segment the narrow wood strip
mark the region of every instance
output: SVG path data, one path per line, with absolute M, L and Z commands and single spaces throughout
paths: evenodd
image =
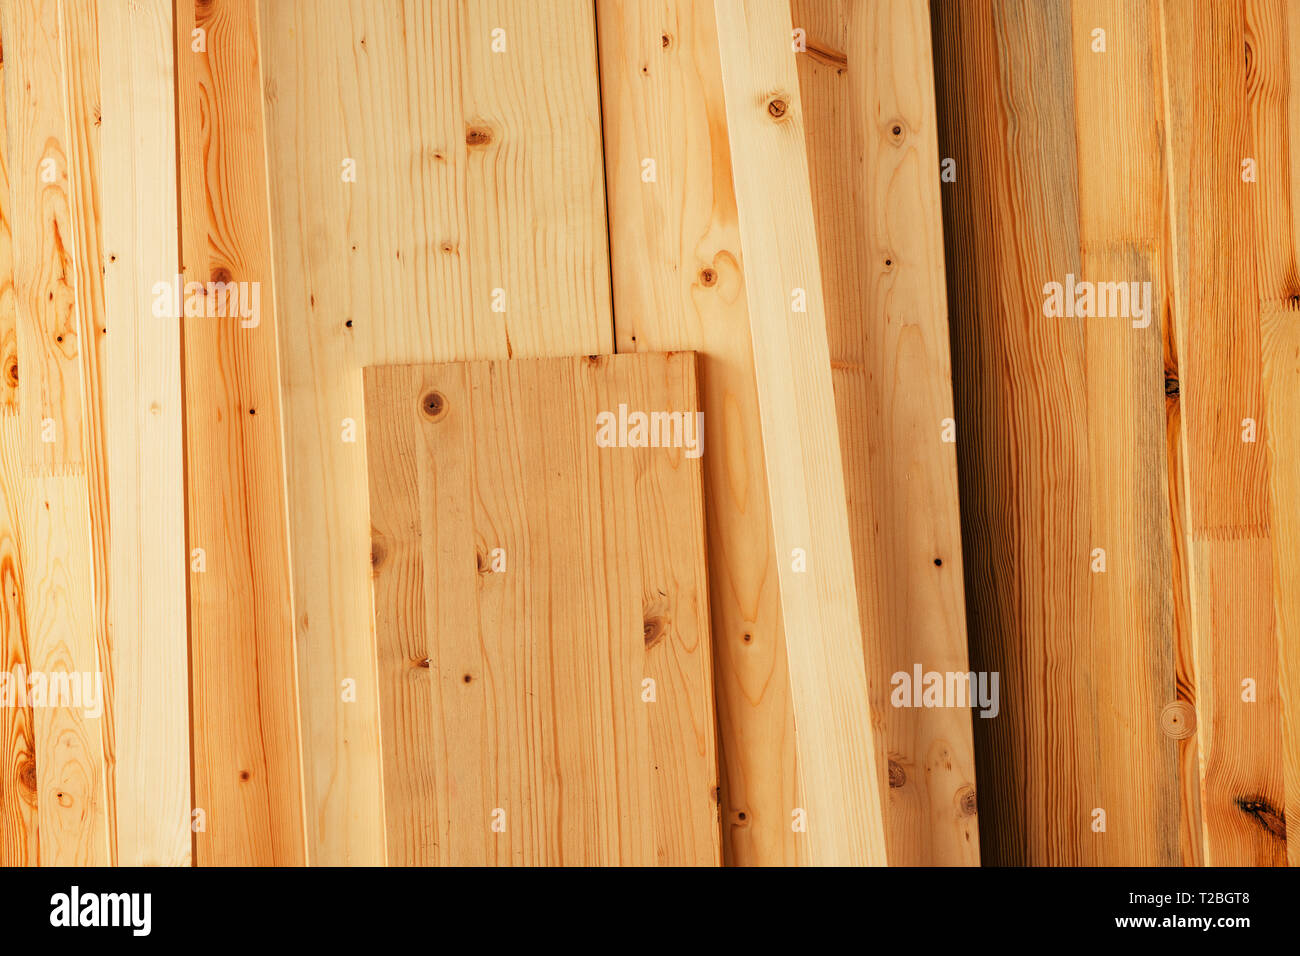
M 11 206 L 7 134 L 0 136 L 0 413 L 18 413 L 18 399 L 17 311 L 15 294 L 13 253 L 11 231 Z M 5 92 L 6 74 L 2 58 L 0 58 L 0 128 L 7 129 L 5 110 L 7 96 Z
M 798 862 L 796 834 L 790 828 L 790 813 L 797 804 L 794 725 L 760 423 L 714 15 L 711 5 L 683 1 L 599 2 L 597 8 L 612 277 L 618 351 L 697 350 L 701 397 L 711 443 L 703 459 L 707 498 L 709 574 L 719 731 L 724 856 L 731 865 L 790 865 Z
M 873 713 L 883 730 L 876 738 L 881 777 L 890 865 L 978 865 L 980 852 L 970 707 L 900 708 L 893 705 L 895 673 L 968 673 L 955 444 L 944 423 L 954 420 L 943 260 L 942 220 L 928 5 L 922 0 L 838 0 L 832 3 L 797 0 L 791 5 L 796 28 L 803 29 L 807 52 L 797 57 L 807 118 L 807 142 L 827 309 L 827 319 L 861 620 L 871 623 L 866 655 Z
M 197 865 L 303 865 L 306 855 L 287 509 L 284 486 L 277 340 L 256 5 L 252 0 L 178 3 L 176 27 L 181 246 L 185 292 L 184 345 L 188 540 L 192 549 L 203 549 L 203 569 L 190 575 L 190 635 L 195 802 L 207 811 L 207 827 L 195 836 Z
M 103 4 L 99 38 L 103 88 L 101 162 L 106 188 L 103 197 L 104 294 L 108 330 L 104 383 L 109 503 L 111 529 L 108 597 L 112 664 L 115 685 L 117 854 L 121 865 L 189 865 L 191 858 L 190 733 L 188 698 L 183 457 L 179 319 L 170 316 L 168 285 L 178 270 L 172 4 L 167 0 L 142 0 L 136 4 Z
M 807 162 L 788 7 L 774 0 L 716 0 L 726 110 L 743 252 L 748 266 L 745 276 L 794 707 L 810 862 L 817 864 L 885 864 L 885 843 L 844 486 Z M 762 164 L 751 162 L 755 155 L 770 159 Z

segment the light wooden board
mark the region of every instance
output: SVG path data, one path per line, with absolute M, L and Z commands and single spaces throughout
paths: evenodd
M 0 130 L 0 412 L 17 413 L 18 404 L 17 389 L 18 382 L 16 308 L 13 268 L 13 254 L 11 232 L 11 205 L 9 183 L 7 134 Z M 8 128 L 4 110 L 6 105 L 4 87 L 6 80 L 3 62 L 0 58 L 0 126 Z
M 84 458 L 81 343 L 76 312 L 75 240 L 69 166 L 66 94 L 61 48 L 60 4 L 36 0 L 12 0 L 0 9 L 0 28 L 7 39 L 5 87 L 14 283 L 17 299 L 17 344 L 24 358 L 19 373 L 18 389 L 26 462 L 50 469 L 82 465 Z
M 1179 648 L 1173 629 L 1175 592 L 1166 435 L 1160 199 L 1164 184 L 1163 156 L 1152 131 L 1160 119 L 1154 7 L 1147 3 L 942 2 L 933 7 L 941 155 L 955 160 L 956 181 L 944 185 L 949 302 L 957 391 L 959 456 L 972 667 L 1001 674 L 1001 715 L 976 722 L 983 860 L 997 864 L 1177 864 L 1183 859 L 1188 818 L 1179 724 L 1166 716 L 1190 695 L 1177 687 Z M 1151 322 L 1135 329 L 1132 316 L 1046 317 L 1045 285 L 1074 281 L 1152 283 Z M 1107 53 L 1093 53 L 1093 28 L 1107 30 Z
M 252 0 L 220 0 L 206 4 L 179 3 L 176 21 L 181 244 L 184 280 L 204 286 L 194 300 L 200 313 L 184 318 L 184 343 L 188 541 L 203 552 L 203 571 L 190 574 L 190 624 L 195 803 L 207 811 L 207 826 L 194 839 L 198 865 L 300 865 L 305 863 L 305 833 L 286 494 L 284 483 L 279 376 L 256 3 Z M 235 284 L 237 299 L 223 292 L 207 283 Z
M 384 828 L 369 561 L 361 367 L 366 364 L 610 352 L 612 343 L 593 11 L 578 0 L 514 3 L 359 4 L 302 0 L 261 5 L 261 34 L 290 524 L 309 854 L 314 864 L 377 863 L 384 861 Z M 505 49 L 493 53 L 493 29 L 504 30 Z M 344 181 L 345 161 L 355 160 L 355 181 Z
M 791 824 L 806 824 L 807 859 L 814 864 L 885 864 L 886 857 L 877 764 L 866 678 L 826 328 L 826 320 L 804 142 L 804 126 L 788 5 L 772 0 L 716 0 L 717 27 L 747 292 L 754 359 L 795 720 L 803 805 Z
M 115 792 L 117 860 L 124 865 L 189 865 L 191 856 L 190 737 L 188 698 L 183 463 L 179 320 L 155 313 L 159 284 L 178 271 L 172 4 L 166 0 L 144 0 L 131 4 L 103 4 L 99 26 L 103 103 L 101 163 L 106 188 L 103 193 L 104 290 L 107 337 L 104 384 L 110 535 L 108 591 L 116 740 Z
M 944 440 L 944 422 L 953 418 L 937 144 L 928 6 L 924 0 L 794 0 L 791 14 L 807 48 L 797 58 L 807 121 L 807 143 L 830 347 L 861 619 L 870 625 L 864 650 L 877 735 L 876 748 L 884 808 L 890 865 L 978 865 L 980 855 L 970 708 L 897 708 L 891 705 L 892 675 L 914 671 L 968 672 L 955 443 Z
M 1294 841 L 1288 841 L 1285 811 L 1297 805 L 1295 743 L 1300 702 L 1295 693 L 1293 558 L 1300 545 L 1290 518 L 1299 464 L 1287 438 L 1295 412 L 1288 395 L 1294 390 L 1296 293 L 1295 236 L 1290 199 L 1297 166 L 1288 144 L 1296 133 L 1289 79 L 1300 52 L 1292 12 L 1279 2 L 1234 2 L 1196 7 L 1194 14 L 1162 4 L 1168 126 L 1178 146 L 1170 163 L 1170 231 L 1177 236 L 1175 321 L 1185 361 L 1184 471 L 1188 492 L 1188 542 L 1201 742 L 1204 861 L 1210 865 L 1264 865 L 1296 862 Z M 1252 158 L 1257 182 L 1246 182 L 1242 162 Z M 1246 418 L 1255 421 L 1255 441 L 1245 441 Z
M 707 504 L 709 574 L 718 716 L 724 856 L 731 865 L 789 865 L 799 861 L 789 815 L 797 804 L 794 726 L 747 307 L 713 9 L 707 3 L 637 0 L 597 3 L 612 278 L 618 351 L 623 352 L 693 349 L 698 352 L 701 402 L 714 440 L 703 459 Z M 645 159 L 654 161 L 653 180 L 644 181 Z
M 686 447 L 599 447 L 600 416 L 660 412 L 690 416 L 678 437 L 699 439 L 693 353 L 367 368 L 366 419 L 390 863 L 396 864 L 715 865 L 721 861 L 700 459 Z
M 26 480 L 20 459 L 20 435 L 16 409 L 0 410 L 0 666 L 6 686 L 6 706 L 0 706 L 0 747 L 4 766 L 0 770 L 0 866 L 36 865 L 38 858 L 38 785 L 33 707 L 16 699 L 15 675 L 26 675 L 32 672 L 31 643 L 28 631 L 26 602 L 27 584 L 21 543 L 26 517 Z

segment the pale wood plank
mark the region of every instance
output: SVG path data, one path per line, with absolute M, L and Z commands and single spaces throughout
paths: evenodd
M 11 226 L 11 207 L 7 134 L 0 136 L 0 412 L 18 412 L 17 310 L 15 296 Z M 5 91 L 6 75 L 3 62 L 0 57 L 0 128 L 8 129 L 5 115 L 6 97 Z
M 108 329 L 104 383 L 109 505 L 111 529 L 108 576 L 110 640 L 115 691 L 117 854 L 122 865 L 189 865 L 191 858 L 190 735 L 188 699 L 185 538 L 179 320 L 155 314 L 156 287 L 178 271 L 172 4 L 166 0 L 146 0 L 131 4 L 104 4 L 99 35 L 103 90 L 101 161 L 106 188 L 103 197 L 104 294 Z
M 830 3 L 794 0 L 793 23 L 805 31 L 806 52 L 798 57 L 827 319 L 861 620 L 872 623 L 865 649 L 876 734 L 881 779 L 890 865 L 978 865 L 979 852 L 971 714 L 966 708 L 895 708 L 890 704 L 892 674 L 912 673 L 914 664 L 943 673 L 968 671 L 955 444 L 943 442 L 944 421 L 953 417 L 935 113 L 928 5 L 924 0 L 840 0 Z
M 679 353 L 433 366 L 366 369 L 367 425 L 390 852 L 394 864 L 718 864 L 720 852 L 700 460 L 679 448 L 603 448 L 596 445 L 597 414 L 620 409 L 695 413 L 694 355 Z M 656 701 L 642 700 L 645 679 L 655 681 Z M 491 829 L 496 810 L 504 812 L 504 831 Z
M 363 435 L 346 442 L 347 420 L 360 432 L 364 417 L 360 369 L 364 364 L 609 351 L 612 345 L 600 164 L 592 8 L 576 0 L 498 5 L 303 2 L 261 5 L 269 173 L 272 209 L 300 691 L 309 856 L 316 864 L 381 863 L 385 856 Z M 491 54 L 492 27 L 506 30 L 506 53 Z M 356 182 L 343 182 L 341 163 L 356 160 Z M 505 290 L 504 313 L 491 310 L 496 288 Z M 346 680 L 356 695 L 344 701 Z
M 811 863 L 885 864 L 885 840 L 857 601 L 815 230 L 788 6 L 773 0 L 717 0 L 716 9 L 728 127 L 742 243 L 759 402 L 797 733 L 798 755 Z M 792 312 L 795 289 L 803 290 L 807 312 Z M 793 555 L 798 547 L 806 553 L 806 571 L 797 571 Z
M 711 5 L 682 1 L 602 2 L 597 5 L 611 264 L 618 351 L 697 350 L 702 408 L 721 437 L 703 458 L 707 498 L 709 576 L 718 713 L 724 855 L 730 865 L 789 865 L 798 862 L 796 835 L 790 827 L 790 813 L 797 804 L 794 725 L 761 432 L 714 15 Z M 646 158 L 655 161 L 654 183 L 641 179 Z
M 190 576 L 190 638 L 195 802 L 208 812 L 207 828 L 195 836 L 197 865 L 303 865 L 306 851 L 287 511 L 284 483 L 277 342 L 256 4 L 253 0 L 178 3 L 176 19 L 181 246 L 184 282 L 238 284 L 237 308 L 215 288 L 197 299 L 201 311 L 211 302 L 214 313 L 185 316 L 184 345 L 188 535 L 191 547 L 205 550 L 205 570 Z M 194 30 L 202 30 L 202 51 L 194 51 Z
M 17 343 L 24 360 L 17 379 L 26 460 L 32 465 L 50 468 L 80 467 L 84 459 L 81 341 L 75 304 L 76 288 L 75 241 L 67 139 L 68 129 L 60 45 L 60 5 L 39 0 L 13 0 L 1 8 L 3 36 L 7 37 L 5 86 L 14 278 L 17 301 Z

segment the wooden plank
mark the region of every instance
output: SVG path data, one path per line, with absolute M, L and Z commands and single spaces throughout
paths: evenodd
M 790 813 L 797 805 L 794 725 L 760 423 L 713 9 L 708 4 L 640 0 L 597 3 L 612 280 L 619 352 L 691 349 L 698 351 L 702 408 L 716 438 L 703 460 L 707 507 L 710 596 L 718 715 L 724 856 L 731 865 L 791 865 L 798 861 L 796 835 L 790 827 Z M 645 159 L 655 161 L 653 182 L 642 181 Z
M 1271 132 L 1278 125 L 1277 104 L 1271 101 L 1277 60 L 1247 28 L 1246 3 L 1221 3 L 1184 11 L 1162 6 L 1167 118 L 1174 149 L 1170 157 L 1170 234 L 1176 237 L 1174 274 L 1178 284 L 1173 311 L 1182 362 L 1184 476 L 1188 494 L 1187 534 L 1192 626 L 1196 636 L 1197 721 L 1201 747 L 1204 862 L 1208 865 L 1285 863 L 1286 849 L 1282 810 L 1285 785 L 1274 580 L 1268 441 L 1271 419 L 1267 412 L 1262 351 L 1260 278 L 1286 271 L 1273 237 L 1260 243 L 1250 184 L 1243 179 L 1243 158 L 1259 153 L 1259 171 L 1276 179 L 1286 163 Z M 1246 418 L 1256 422 L 1256 440 L 1246 440 Z
M 1142 0 L 1095 0 L 1043 4 L 1014 1 L 934 6 L 941 154 L 956 161 L 944 216 L 954 357 L 956 366 L 964 540 L 982 545 L 966 555 L 972 664 L 1001 674 L 1004 708 L 998 721 L 976 721 L 984 860 L 1000 865 L 1176 864 L 1184 859 L 1195 809 L 1186 796 L 1187 689 L 1178 687 L 1180 644 L 1174 630 L 1175 582 L 1165 392 L 1164 302 L 1163 157 L 1155 134 L 1162 108 L 1155 10 Z M 1048 315 L 1050 283 L 1073 287 L 1074 282 L 1138 284 L 1139 303 L 1112 297 L 1104 313 Z M 1107 50 L 1093 49 L 1104 29 Z
M 158 284 L 178 271 L 172 6 L 168 0 L 143 0 L 137 4 L 103 4 L 99 40 L 103 83 L 102 168 L 107 188 L 103 198 L 104 295 L 108 329 L 104 388 L 111 537 L 108 567 L 110 640 L 115 691 L 117 854 L 122 865 L 188 865 L 191 859 L 190 734 L 188 699 L 182 421 L 179 320 L 157 314 Z
M 18 407 L 17 319 L 14 282 L 11 228 L 11 208 L 7 135 L 0 135 L 0 413 L 10 412 L 16 414 Z M 5 114 L 6 98 L 5 90 L 6 77 L 2 58 L 0 58 L 0 128 L 8 129 Z
M 0 866 L 34 866 L 38 860 L 38 784 L 34 716 L 29 700 L 17 697 L 17 683 L 32 673 L 31 644 L 27 622 L 26 596 L 29 587 L 24 570 L 22 538 L 25 519 L 26 483 L 19 454 L 20 440 L 17 411 L 11 407 L 0 409 L 0 668 L 5 682 L 3 704 L 0 708 L 0 744 L 3 766 L 0 770 Z
M 848 522 L 807 163 L 788 7 L 772 0 L 716 0 L 717 24 L 742 247 L 747 267 L 745 277 L 794 710 L 809 859 L 813 864 L 885 864 L 885 844 Z M 760 165 L 749 160 L 760 155 L 770 159 Z
M 68 131 L 60 45 L 60 5 L 32 0 L 16 0 L 3 5 L 2 30 L 7 42 L 5 84 L 14 279 L 17 301 L 17 344 L 24 358 L 18 386 L 26 461 L 49 469 L 80 465 L 84 462 L 81 347 L 75 303 L 76 287 L 75 244 L 67 137 Z
M 261 5 L 269 173 L 271 197 L 298 655 L 309 857 L 315 864 L 380 863 L 384 857 L 378 709 L 371 606 L 361 368 L 365 364 L 611 351 L 612 347 L 592 8 L 576 0 L 551 0 L 542 4 L 354 4 L 299 1 Z M 505 51 L 492 53 L 493 29 L 504 30 Z M 546 109 L 535 108 L 544 88 Z
M 806 51 L 797 58 L 807 121 L 807 144 L 826 305 L 827 327 L 842 449 L 860 614 L 873 636 L 864 646 L 877 739 L 887 838 L 890 865 L 979 865 L 974 756 L 969 708 L 896 708 L 890 704 L 893 674 L 912 674 L 915 663 L 940 674 L 968 672 L 955 444 L 944 440 L 944 421 L 953 418 L 936 128 L 928 5 L 922 0 L 795 2 L 791 7 L 796 28 L 803 28 Z
M 109 636 L 108 568 L 109 564 L 109 510 L 106 461 L 105 385 L 106 333 L 104 301 L 99 134 L 101 120 L 99 47 L 97 4 L 61 2 L 60 21 L 65 77 L 68 130 L 69 194 L 74 232 L 75 300 L 83 386 L 85 455 L 95 601 L 93 622 L 98 659 L 102 676 L 104 703 L 101 725 L 111 860 L 116 860 L 115 755 L 112 660 Z
M 303 865 L 306 861 L 287 509 L 284 486 L 276 320 L 273 291 L 269 201 L 266 176 L 256 3 L 251 0 L 177 4 L 177 78 L 182 274 L 197 308 L 185 310 L 184 345 L 188 538 L 192 547 L 204 550 L 204 569 L 190 576 L 190 631 L 195 803 L 207 811 L 207 827 L 194 838 L 197 865 Z
M 389 847 L 393 864 L 716 865 L 720 859 L 699 429 L 692 353 L 367 368 L 366 413 Z M 601 443 L 602 420 L 638 414 L 682 415 L 672 447 L 610 447 Z

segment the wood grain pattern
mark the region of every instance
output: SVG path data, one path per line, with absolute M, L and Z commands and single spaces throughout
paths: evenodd
M 271 198 L 300 690 L 309 858 L 317 864 L 382 863 L 385 854 L 372 611 L 370 593 L 361 366 L 368 364 L 612 351 L 593 10 L 578 0 L 514 3 L 352 4 L 333 1 L 262 4 L 261 29 Z M 505 51 L 491 52 L 495 28 L 504 29 Z M 342 178 L 347 159 L 355 160 L 355 182 Z
M 23 359 L 18 388 L 26 462 L 49 469 L 83 465 L 84 456 L 81 350 L 76 304 L 75 241 L 69 167 L 67 110 L 61 48 L 60 5 L 36 0 L 12 0 L 0 10 L 6 45 L 6 107 L 14 278 L 17 301 L 17 344 Z
M 1265 865 L 1286 863 L 1284 714 L 1287 709 L 1281 671 L 1287 659 L 1279 639 L 1286 602 L 1273 555 L 1294 552 L 1296 544 L 1278 540 L 1271 523 L 1272 497 L 1280 489 L 1273 468 L 1288 469 L 1290 454 L 1274 455 L 1272 406 L 1278 401 L 1265 387 L 1265 374 L 1285 376 L 1285 353 L 1265 349 L 1262 313 L 1277 310 L 1292 272 L 1294 234 L 1282 225 L 1291 169 L 1286 147 L 1285 82 L 1288 36 L 1279 6 L 1234 0 L 1183 10 L 1161 5 L 1168 125 L 1174 146 L 1168 166 L 1176 294 L 1173 312 L 1180 352 L 1188 356 L 1182 367 L 1184 475 L 1189 497 L 1187 535 L 1202 777 L 1203 851 L 1206 865 Z M 1247 183 L 1242 162 L 1249 157 L 1256 160 L 1258 182 Z M 1255 441 L 1246 440 L 1247 418 L 1257 423 Z
M 597 4 L 612 279 L 618 351 L 697 350 L 702 408 L 716 440 L 703 458 L 721 778 L 724 856 L 730 865 L 790 865 L 798 862 L 798 844 L 789 824 L 791 810 L 798 805 L 794 725 L 752 351 L 713 9 L 708 4 L 655 0 Z M 643 182 L 643 160 L 655 161 L 654 182 Z
M 1161 100 L 1154 9 L 1142 2 L 938 3 L 933 10 L 942 155 L 955 159 L 957 181 L 944 186 L 949 301 L 960 420 L 958 432 L 964 538 L 981 544 L 965 556 L 972 665 L 1001 673 L 1002 716 L 976 723 L 983 857 L 994 864 L 1178 864 L 1187 809 L 1176 726 L 1161 724 L 1167 706 L 1177 703 L 1178 644 L 1173 630 L 1174 580 L 1164 389 L 1162 226 L 1163 156 L 1155 134 Z M 1048 318 L 1044 312 L 1047 282 L 1065 283 L 1151 282 L 1151 314 Z M 1106 29 L 1107 51 L 1094 53 L 1093 29 Z M 1105 571 L 1097 570 L 1097 548 L 1105 550 Z M 1093 828 L 1105 810 L 1105 831 Z
M 20 453 L 19 425 L 16 409 L 0 409 L 0 669 L 5 686 L 5 703 L 0 708 L 0 753 L 4 762 L 0 774 L 0 866 L 33 866 L 39 860 L 37 818 L 38 779 L 36 770 L 34 713 L 29 701 L 18 701 L 16 683 L 32 672 L 31 645 L 28 631 L 26 602 L 27 588 L 22 542 L 26 517 L 26 484 Z
M 108 607 L 116 739 L 114 780 L 117 860 L 123 865 L 189 865 L 191 858 L 190 728 L 188 702 L 185 506 L 179 320 L 158 313 L 158 283 L 168 283 L 178 270 L 172 4 L 166 0 L 145 0 L 131 4 L 104 4 L 99 25 L 100 58 L 104 79 L 101 166 L 107 187 L 103 194 L 104 293 L 107 336 L 104 377 L 104 419 L 109 437 L 106 457 L 110 522 Z
M 772 0 L 717 0 L 716 9 L 728 127 L 743 250 L 752 340 L 797 735 L 798 756 L 810 862 L 817 864 L 885 864 L 885 842 L 857 600 L 819 266 L 804 143 L 803 120 L 788 8 Z M 804 551 L 807 570 L 800 570 L 796 549 Z M 760 155 L 771 160 L 760 164 L 750 161 Z
M 7 133 L 0 136 L 0 412 L 17 413 L 18 400 L 17 320 L 14 279 Z M 2 58 L 0 58 L 0 127 L 7 129 L 5 84 L 6 76 Z
M 811 2 L 794 0 L 794 24 L 805 31 L 806 52 L 798 58 L 827 320 L 861 619 L 872 624 L 865 650 L 877 744 L 887 837 L 890 865 L 978 865 L 979 853 L 971 711 L 964 706 L 933 709 L 892 707 L 892 674 L 912 674 L 914 663 L 943 674 L 968 672 L 955 444 L 943 441 L 944 421 L 953 418 L 936 128 L 928 5 L 917 0 Z
M 600 447 L 600 416 L 660 412 L 690 416 L 678 437 L 699 439 L 693 353 L 367 368 L 365 378 L 375 597 L 390 855 L 394 864 L 715 865 L 721 861 L 700 459 L 686 447 Z
M 256 3 L 248 0 L 177 4 L 176 28 L 181 247 L 184 281 L 204 287 L 196 312 L 183 319 L 188 534 L 191 547 L 204 549 L 205 570 L 190 575 L 190 638 L 195 802 L 208 812 L 207 828 L 196 835 L 195 850 L 198 865 L 303 865 L 306 851 L 286 493 L 284 488 L 279 376 Z

